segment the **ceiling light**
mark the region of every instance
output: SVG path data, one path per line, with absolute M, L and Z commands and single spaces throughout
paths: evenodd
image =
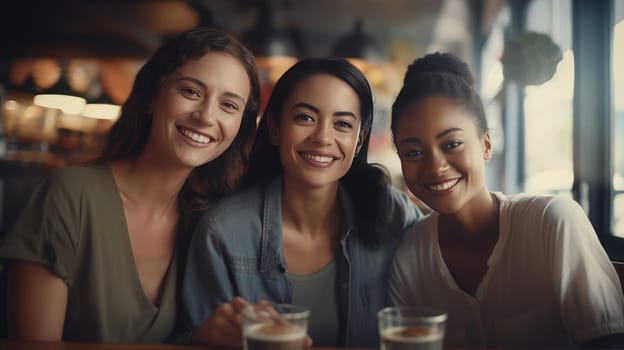
M 90 118 L 100 119 L 115 120 L 119 117 L 120 111 L 120 106 L 112 104 L 86 104 L 82 112 L 82 116 Z
M 49 108 L 57 109 L 61 110 L 64 114 L 73 115 L 77 115 L 81 113 L 83 109 L 86 104 L 86 100 L 83 98 L 75 96 L 55 94 L 39 94 L 34 97 L 34 104 L 38 106 Z

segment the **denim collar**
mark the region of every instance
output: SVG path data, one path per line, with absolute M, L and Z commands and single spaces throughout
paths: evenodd
M 265 191 L 263 213 L 261 241 L 260 273 L 266 273 L 272 270 L 278 264 L 283 271 L 287 270 L 283 251 L 282 226 L 282 203 L 283 181 L 281 175 L 267 185 Z M 340 242 L 344 246 L 351 232 L 356 228 L 355 223 L 355 209 L 346 191 L 340 183 L 338 190 L 338 200 L 341 206 L 343 214 L 340 236 Z

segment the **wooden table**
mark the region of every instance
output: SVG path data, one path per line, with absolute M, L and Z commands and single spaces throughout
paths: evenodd
M 59 342 L 17 341 L 0 340 L 0 350 L 153 350 L 205 350 L 210 348 L 195 346 L 185 346 L 165 344 L 128 344 L 106 343 L 81 343 Z
M 164 344 L 128 344 L 106 343 L 77 343 L 55 342 L 14 341 L 1 339 L 0 342 L 0 350 L 206 350 L 212 348 L 197 346 L 187 346 Z M 345 348 L 312 348 L 322 350 L 345 350 Z M 352 347 L 347 350 L 371 350 L 371 348 L 362 348 L 356 349 Z

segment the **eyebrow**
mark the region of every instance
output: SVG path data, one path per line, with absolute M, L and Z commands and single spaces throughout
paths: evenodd
M 439 139 L 450 133 L 458 131 L 463 131 L 463 129 L 459 128 L 450 128 L 441 132 L 436 135 L 436 139 Z M 400 146 L 407 143 L 422 143 L 422 142 L 419 138 L 415 137 L 410 137 L 412 138 L 407 138 L 401 141 L 399 145 Z
M 202 89 L 207 90 L 208 88 L 203 82 L 195 78 L 186 76 L 181 76 L 183 77 L 180 77 L 175 80 L 176 82 L 183 81 L 190 81 L 202 87 Z M 241 100 L 244 103 L 246 103 L 245 99 L 241 96 L 233 92 L 229 91 L 224 91 L 224 95 Z
M 308 103 L 304 102 L 299 102 L 294 105 L 291 109 L 292 110 L 298 108 L 303 108 L 308 109 L 316 113 L 320 113 L 320 109 Z M 344 116 L 351 117 L 357 120 L 357 116 L 352 112 L 348 111 L 339 111 L 332 114 L 335 116 Z

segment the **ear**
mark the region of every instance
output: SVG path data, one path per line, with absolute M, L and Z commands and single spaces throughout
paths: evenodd
M 279 128 L 279 123 L 274 119 L 272 115 L 267 113 L 263 118 L 267 118 L 268 135 L 271 143 L 272 144 L 276 146 L 279 146 L 280 135 Z
M 491 137 L 488 131 L 483 135 L 484 155 L 484 159 L 487 160 L 491 160 L 492 158 L 492 151 L 493 153 L 492 146 Z
M 361 130 L 359 134 L 357 143 L 356 148 L 356 155 L 359 154 L 363 144 L 367 137 L 369 132 L 370 132 L 370 127 L 369 129 L 363 130 Z

